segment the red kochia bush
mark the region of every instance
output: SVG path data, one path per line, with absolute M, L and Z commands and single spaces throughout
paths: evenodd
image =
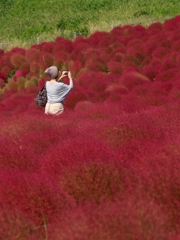
M 54 54 L 54 62 L 53 64 L 57 66 L 59 69 L 65 68 L 65 69 L 62 69 L 64 70 L 69 70 L 67 69 L 66 68 L 67 68 L 67 62 L 69 58 L 69 54 L 62 49 L 62 50 L 55 53 Z
M 172 19 L 170 19 L 165 21 L 163 25 L 165 26 L 163 26 L 164 30 L 168 32 L 169 31 L 170 32 L 175 30 L 179 28 L 180 26 L 179 21 L 177 19 L 179 18 L 174 19 L 176 18 Z
M 179 39 L 175 41 L 174 41 L 172 46 L 172 50 L 177 51 L 179 51 L 180 49 L 180 40 Z
M 14 47 L 10 52 L 12 53 L 16 53 L 20 54 L 24 56 L 26 52 L 27 51 L 23 48 L 18 47 Z
M 0 60 L 0 65 L 1 67 L 6 66 L 10 67 L 10 68 L 14 69 L 14 67 L 11 62 L 11 58 L 12 54 L 9 50 L 9 52 L 6 52 L 2 57 L 1 62 Z
M 70 59 L 74 60 L 72 61 L 78 60 L 82 62 L 84 62 L 85 61 L 84 56 L 84 51 L 89 48 L 89 45 L 87 43 L 83 42 L 76 42 L 75 40 L 74 47 L 74 48 L 70 55 Z
M 148 77 L 151 81 L 154 81 L 158 71 L 157 69 L 149 64 L 150 65 L 146 65 L 142 71 L 142 75 L 143 74 Z
M 102 53 L 98 52 L 100 53 L 90 56 L 89 57 L 86 61 L 85 63 L 85 67 L 90 71 L 102 71 L 106 72 L 107 68 L 107 64 L 110 57 L 109 54 L 105 53 Z
M 103 38 L 106 39 L 107 39 L 109 35 L 110 34 L 104 31 L 96 31 L 96 32 L 92 34 L 87 38 L 87 42 L 88 42 L 90 46 L 94 47 L 98 47 L 97 46 L 99 47 L 99 44 L 102 40 Z M 100 44 L 102 48 L 103 46 L 104 48 L 103 44 Z
M 145 49 L 146 54 L 150 55 L 155 49 L 160 47 L 171 48 L 171 43 L 167 38 L 166 34 L 162 31 L 160 31 L 160 32 L 149 37 L 147 41 L 144 43 Z
M 168 102 L 167 93 L 165 94 L 160 93 L 156 93 L 156 94 L 152 92 L 151 91 L 148 95 L 147 93 L 147 96 L 144 96 L 143 101 L 147 104 L 151 106 L 159 106 L 167 103 Z M 166 91 L 162 91 L 160 92 L 164 92 Z
M 140 25 L 141 24 L 136 24 L 138 25 L 134 26 L 134 29 L 142 34 L 146 34 L 146 28 L 145 27 Z
M 130 40 L 127 45 L 126 54 L 128 54 L 136 57 L 142 59 L 145 57 L 145 53 L 144 49 L 145 50 L 143 41 L 139 39 L 135 39 L 137 38 Z
M 8 77 L 7 74 L 3 73 L 5 72 L 0 72 L 0 79 L 1 79 L 5 82 L 7 82 Z
M 123 181 L 120 174 L 120 170 L 117 165 L 116 160 L 116 154 L 105 144 L 91 137 L 90 139 L 85 136 L 81 137 L 81 136 L 77 137 L 70 140 L 65 141 L 60 141 L 56 146 L 56 148 L 52 147 L 45 153 L 43 159 L 42 164 L 42 168 L 43 172 L 47 172 L 50 177 L 57 179 L 65 191 L 66 191 L 75 198 L 77 202 L 87 201 L 90 200 L 98 202 L 105 198 L 111 198 L 117 191 L 122 190 L 123 186 Z
M 17 82 L 12 79 L 11 81 L 6 84 L 3 90 L 6 91 L 15 90 L 19 89 L 18 88 Z
M 70 70 L 72 75 L 73 79 L 76 79 L 79 74 L 80 74 L 83 67 L 83 65 L 81 61 L 77 60 L 73 61 L 72 60 L 68 62 L 68 70 Z
M 112 28 L 110 32 L 110 34 L 114 37 L 118 37 L 122 35 L 123 31 L 122 27 L 118 26 L 117 26 L 113 28 Z
M 132 88 L 138 85 L 141 85 L 149 82 L 150 80 L 144 75 L 138 72 L 132 71 L 130 72 L 124 72 L 122 76 L 121 75 L 120 83 L 121 83 L 130 90 L 132 90 Z
M 78 90 L 80 91 L 74 89 L 67 97 L 65 101 L 65 106 L 69 108 L 74 109 L 74 108 L 79 101 L 87 100 L 86 99 L 86 95 L 82 90 Z
M 26 50 L 26 54 L 25 55 L 27 59 L 28 59 L 30 63 L 34 62 L 38 62 L 39 61 L 39 57 L 41 53 L 38 49 L 32 47 Z
M 38 88 L 39 90 L 43 87 L 45 83 L 48 78 L 41 78 L 38 82 Z
M 171 69 L 166 70 L 162 72 L 161 72 L 158 74 L 157 75 L 155 80 L 158 81 L 163 81 L 161 82 L 169 81 L 175 76 L 178 71 L 179 70 L 175 68 L 171 68 Z
M 87 138 L 86 135 L 82 138 L 80 135 L 75 138 L 72 138 L 73 130 L 64 129 L 63 125 L 60 129 L 61 134 L 60 135 L 61 137 L 56 145 L 56 147 L 54 150 L 54 146 L 49 146 L 49 149 L 45 152 L 44 152 L 42 164 L 42 168 L 52 176 L 60 178 L 64 173 L 68 172 L 83 164 L 94 163 L 100 164 L 102 163 L 107 164 L 112 162 L 113 165 L 116 156 L 115 152 L 112 152 L 110 148 L 103 143 L 103 142 L 92 137 L 94 133 L 92 129 L 91 130 L 91 134 L 92 134 L 91 138 Z M 62 140 L 65 133 L 67 137 L 71 136 L 72 139 Z M 87 131 L 87 126 L 81 126 L 85 132 Z M 90 123 L 91 128 L 93 127 L 93 122 Z M 73 129 L 76 124 L 77 126 L 77 122 L 73 127 Z M 53 157 L 54 161 L 51 160 Z M 76 135 L 78 132 L 76 130 Z M 70 134 L 71 130 L 72 133 Z M 81 151 L 78 150 L 81 149 Z
M 39 74 L 41 70 L 41 66 L 40 66 L 39 62 L 31 62 L 30 65 L 30 70 L 31 74 Z
M 173 68 L 178 68 L 178 54 L 175 52 L 171 51 L 167 54 L 161 59 L 162 63 L 159 70 L 162 71 L 167 70 Z
M 12 68 L 9 67 L 9 66 L 5 66 L 1 68 L 1 70 L 4 74 L 8 75 L 12 72 Z
M 109 94 L 109 95 L 106 101 L 111 102 L 119 102 L 122 98 L 123 95 L 128 93 L 129 92 L 128 88 L 121 84 L 112 84 L 106 88 L 106 90 Z
M 48 52 L 49 53 L 53 53 L 54 48 L 56 45 L 56 43 L 54 42 L 44 42 L 42 43 L 42 47 L 41 51 Z
M 4 50 L 2 49 L 0 49 L 0 55 L 1 57 L 4 53 Z
M 4 80 L 0 78 L 0 88 L 2 88 L 6 85 L 5 84 Z
M 99 44 L 98 42 L 98 47 L 101 48 L 105 48 L 110 46 L 112 42 L 112 40 L 111 35 L 107 32 L 108 33 L 101 38 Z
M 124 51 L 122 48 L 123 47 L 119 47 L 117 48 L 113 51 L 112 56 L 110 61 L 116 61 L 120 63 L 122 61 L 124 54 L 123 55 Z
M 139 176 L 142 181 L 143 187 L 146 193 L 148 193 L 159 206 L 169 219 L 169 227 L 168 231 L 179 231 L 180 216 L 179 193 L 179 157 L 180 153 L 177 147 L 179 144 L 179 139 L 176 140 L 176 142 L 170 140 L 171 138 L 170 136 L 167 141 L 161 140 L 158 149 L 154 143 L 144 144 L 141 146 L 139 156 L 140 161 L 132 160 L 131 166 L 134 170 L 135 174 Z M 165 117 L 165 121 L 169 116 L 171 120 L 173 112 L 167 117 Z M 175 123 L 174 118 L 171 128 L 172 128 Z M 175 134 L 174 129 L 171 133 Z M 165 126 L 163 126 L 165 132 Z M 161 124 L 165 122 L 164 120 Z
M 61 180 L 63 189 L 69 194 L 74 197 L 77 202 L 91 201 L 100 202 L 105 199 L 112 198 L 114 194 L 120 191 L 123 191 L 124 185 L 123 179 L 120 173 L 120 171 L 113 163 L 109 164 L 93 163 L 85 163 L 68 172 Z
M 101 102 L 105 100 L 107 98 L 108 94 L 105 90 L 107 86 L 108 82 L 108 76 L 105 77 L 105 76 L 98 73 L 92 72 L 85 72 L 78 76 L 78 77 L 76 81 L 77 85 L 79 85 L 80 88 L 81 86 L 81 91 L 83 91 L 85 96 L 87 100 L 95 102 Z
M 58 215 L 72 207 L 76 205 L 73 199 L 67 195 L 64 191 L 60 189 L 58 185 L 52 182 L 47 176 L 43 176 L 39 173 L 35 174 L 22 173 L 19 171 L 11 171 L 9 170 L 7 171 L 0 172 L 0 195 L 3 196 L 0 200 L 0 205 L 5 208 L 9 207 L 9 209 L 17 209 L 21 213 L 27 218 L 33 222 L 34 222 L 37 227 L 41 227 L 45 224 L 49 224 L 50 222 L 58 220 Z
M 155 49 L 152 53 L 152 57 L 155 58 L 160 59 L 158 58 L 162 59 L 164 58 L 164 56 L 170 52 L 170 49 L 166 47 L 159 47 Z
M 25 142 L 21 142 L 21 140 L 18 140 L 18 136 L 16 135 L 12 137 L 6 136 L 1 135 L 0 140 L 1 145 L 0 154 L 0 165 L 1 169 L 10 168 L 15 168 L 28 171 L 29 170 L 38 168 L 38 163 L 36 154 L 31 151 L 28 146 Z M 3 123 L 2 128 L 3 128 L 7 127 Z M 6 132 L 5 128 L 3 130 Z
M 82 240 L 97 240 L 101 239 L 106 240 L 112 239 L 111 240 L 123 239 L 130 240 L 135 239 L 142 240 L 146 239 L 150 240 L 159 239 L 166 239 L 168 232 L 168 219 L 158 205 L 151 198 L 147 196 L 143 196 L 139 193 L 138 197 L 138 192 L 134 191 L 123 196 L 118 196 L 112 201 L 107 201 L 98 206 L 94 204 L 87 204 L 84 206 L 80 207 L 73 211 L 68 212 L 60 218 L 59 224 L 50 226 L 49 231 L 49 235 L 55 240 L 61 239 Z
M 32 222 L 22 214 L 15 209 L 9 209 L 8 207 L 6 208 L 1 207 L 0 210 L 0 224 L 1 226 L 0 231 L 0 235 L 2 239 L 22 239 L 31 240 L 29 239 L 38 240 L 45 239 L 46 235 L 44 226 L 41 227 L 37 229 L 37 228 L 33 222 Z
M 43 53 L 41 50 L 41 53 L 39 57 L 39 63 L 41 67 L 42 70 L 45 70 L 46 68 L 51 66 L 52 64 L 53 66 L 54 58 L 54 57 L 51 53 L 47 52 L 44 51 Z
M 11 62 L 15 69 L 21 69 L 19 70 L 26 69 L 29 71 L 29 62 L 26 58 L 26 57 L 18 53 L 16 53 L 12 55 L 11 58 Z
M 108 62 L 107 67 L 109 72 L 112 73 L 121 74 L 123 72 L 122 65 L 120 62 L 111 60 L 111 61 Z
M 151 35 L 155 35 L 161 31 L 162 29 L 163 31 L 163 24 L 159 22 L 154 22 L 156 23 L 153 23 L 146 29 L 147 33 Z
M 85 71 L 87 72 L 84 72 L 80 75 L 78 76 L 76 80 L 76 84 L 80 87 L 85 89 L 89 89 L 88 88 L 92 81 L 94 81 L 94 79 L 95 73 L 90 71 Z
M 57 51 L 63 51 L 70 54 L 73 50 L 74 48 L 74 46 L 73 41 L 63 38 L 59 36 L 57 37 L 55 43 L 56 41 L 56 46 L 55 46 L 53 51 L 54 55 Z
M 25 90 L 26 89 L 22 88 L 22 93 L 21 90 L 16 91 L 8 91 L 5 89 L 7 85 L 2 89 L 7 92 L 4 93 L 8 93 L 11 92 L 12 95 L 7 99 L 4 99 L 3 104 L 4 107 L 7 111 L 8 112 L 14 116 L 14 114 L 17 118 L 17 113 L 23 112 L 27 110 L 29 105 L 30 105 L 33 100 L 34 102 L 34 97 L 35 96 L 26 94 Z

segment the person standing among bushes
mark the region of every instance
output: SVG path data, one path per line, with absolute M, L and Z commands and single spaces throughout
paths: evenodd
M 58 68 L 55 66 L 51 66 L 45 70 L 45 73 L 50 77 L 50 81 L 47 81 L 46 84 L 47 98 L 47 102 L 45 108 L 45 114 L 59 115 L 60 114 L 64 111 L 64 107 L 63 104 L 66 97 L 73 87 L 73 82 L 72 78 L 71 73 L 70 71 L 62 71 L 62 73 L 60 77 L 58 79 L 59 73 Z M 66 84 L 62 82 L 62 79 L 67 76 L 68 76 L 69 80 L 69 85 Z

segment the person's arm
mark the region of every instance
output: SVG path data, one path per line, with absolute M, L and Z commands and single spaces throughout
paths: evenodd
M 67 73 L 66 75 L 67 71 L 62 71 L 62 73 L 60 77 L 58 78 L 57 82 L 63 81 L 62 80 L 63 78 L 67 76 Z
M 72 76 L 70 71 L 68 72 L 69 84 L 70 88 L 73 88 L 73 81 Z

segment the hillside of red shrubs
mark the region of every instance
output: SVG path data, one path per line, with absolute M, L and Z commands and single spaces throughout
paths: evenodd
M 37 240 L 172 240 L 180 240 L 180 136 L 179 132 L 180 126 L 180 16 L 175 17 L 163 23 L 157 22 L 146 28 L 140 25 L 116 27 L 109 32 L 96 32 L 86 38 L 79 36 L 73 41 L 58 36 L 54 42 L 45 42 L 33 45 L 28 50 L 18 47 L 6 52 L 0 49 L 0 194 L 0 239 Z M 65 112 L 59 116 L 48 116 L 44 114 L 44 108 L 37 105 L 34 100 L 39 90 L 48 79 L 44 73 L 45 68 L 55 64 L 60 70 L 71 70 L 74 81 L 74 88 L 67 97 L 64 104 Z

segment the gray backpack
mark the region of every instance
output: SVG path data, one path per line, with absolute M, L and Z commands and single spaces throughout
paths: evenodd
M 36 104 L 40 106 L 45 107 L 45 106 L 47 102 L 47 97 L 46 84 L 44 84 L 44 85 L 40 91 L 39 92 L 36 98 L 35 99 Z

